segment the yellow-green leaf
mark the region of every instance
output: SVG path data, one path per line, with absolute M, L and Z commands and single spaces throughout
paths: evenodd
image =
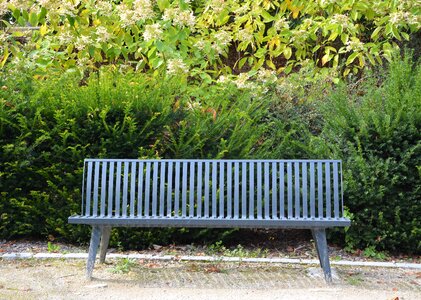
M 292 51 L 291 47 L 286 47 L 283 52 L 284 55 L 286 59 L 287 59 L 291 58 L 292 54 Z
M 48 29 L 46 24 L 42 25 L 40 28 L 40 32 L 41 36 L 45 36 L 45 33 L 46 35 Z

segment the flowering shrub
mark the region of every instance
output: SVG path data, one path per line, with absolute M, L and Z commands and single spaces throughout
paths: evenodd
M 202 1 L 180 0 L 127 0 L 117 1 L 95 0 L 84 1 L 76 0 L 5 0 L 0 5 L 0 16 L 6 25 L 0 36 L 0 68 L 8 62 L 15 63 L 23 62 L 43 76 L 52 71 L 76 67 L 86 70 L 95 70 L 101 65 L 118 63 L 127 69 L 168 71 L 170 75 L 189 70 L 192 76 L 198 76 L 206 82 L 221 75 L 234 74 L 265 68 L 280 73 L 288 73 L 294 68 L 310 62 L 320 68 L 340 69 L 343 75 L 356 72 L 364 66 L 382 63 L 383 59 L 390 60 L 394 51 L 399 48 L 397 42 L 410 39 L 410 34 L 419 31 L 421 22 L 421 9 L 415 0 L 392 1 L 314 0 L 310 1 L 298 0 L 271 1 L 265 0 L 206 0 Z M 30 32 L 10 30 L 14 26 L 25 26 L 29 24 L 39 29 Z M 174 71 L 176 64 L 179 71 Z

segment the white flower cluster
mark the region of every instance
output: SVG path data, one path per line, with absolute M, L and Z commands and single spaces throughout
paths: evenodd
M 350 18 L 346 15 L 340 14 L 337 14 L 333 15 L 330 21 L 332 22 L 330 23 L 342 25 L 344 28 L 348 27 L 349 19 Z
M 220 30 L 213 35 L 214 41 L 214 42 L 212 45 L 212 49 L 214 49 L 218 54 L 222 54 L 225 48 L 229 46 L 232 40 L 232 36 L 231 35 L 228 31 L 224 30 Z
M 249 75 L 248 73 L 240 73 L 237 77 L 233 82 L 237 85 L 238 88 L 249 88 L 251 87 L 251 83 L 249 81 L 248 83 Z
M 8 6 L 10 5 L 20 10 L 27 10 L 30 8 L 33 1 L 25 0 L 7 0 L 5 1 L 3 0 L 1 4 L 0 5 L 0 14 L 1 16 L 1 11 L 5 11 L 8 10 Z
M 153 19 L 155 16 L 153 9 L 153 3 L 149 0 L 135 0 L 132 7 L 131 7 L 124 3 L 119 5 L 117 9 L 121 22 L 123 27 L 133 26 L 137 21 L 145 21 L 149 19 Z
M 49 15 L 68 15 L 74 17 L 77 15 L 78 11 L 78 7 L 81 1 L 79 0 L 64 0 L 60 1 L 50 0 L 38 0 L 38 4 L 43 7 L 49 11 Z
M 173 7 L 175 8 L 170 8 L 166 9 L 163 16 L 163 20 L 168 21 L 172 21 L 173 26 L 187 27 L 191 29 L 193 29 L 196 23 L 196 19 L 192 11 L 186 10 L 182 10 L 178 7 Z
M 323 7 L 327 6 L 331 4 L 334 4 L 338 1 L 334 0 L 319 0 L 319 4 L 322 8 Z
M 364 43 L 362 42 L 357 38 L 350 38 L 352 39 L 348 41 L 346 45 L 347 45 L 346 50 L 348 52 L 352 51 L 357 52 L 363 51 L 364 49 Z
M 65 45 L 73 43 L 74 39 L 74 37 L 71 31 L 69 30 L 63 29 L 65 30 L 61 30 L 57 36 L 58 40 L 61 45 Z
M 81 36 L 76 38 L 75 44 L 75 48 L 80 51 L 84 49 L 88 46 L 93 42 L 90 36 L 85 35 L 81 35 Z
M 288 20 L 284 17 L 281 18 L 275 21 L 274 26 L 277 31 L 281 31 L 283 29 L 289 29 L 289 24 Z
M 156 40 L 160 40 L 162 37 L 163 31 L 160 24 L 158 23 L 157 23 L 150 25 L 146 25 L 143 33 L 143 37 L 145 41 Z
M 222 12 L 226 7 L 227 3 L 225 0 L 210 0 L 210 2 L 207 7 L 207 10 L 211 10 L 212 11 L 216 14 L 218 14 Z
M 395 24 L 403 23 L 407 23 L 411 25 L 418 25 L 418 29 L 419 28 L 421 20 L 421 17 L 413 14 L 409 12 L 398 11 L 390 14 L 390 23 Z
M 155 18 L 155 14 L 153 10 L 153 5 L 151 1 L 152 0 L 135 0 L 133 3 L 133 7 L 134 13 L 136 18 L 143 21 L 149 19 Z
M 189 72 L 188 66 L 184 63 L 182 59 L 169 59 L 167 63 L 167 74 L 169 75 L 173 75 L 184 74 Z
M 299 30 L 295 30 L 292 35 L 291 40 L 294 44 L 299 45 L 304 45 L 309 36 L 309 32 L 306 30 L 301 29 Z
M 134 11 L 124 3 L 122 4 L 121 4 L 117 7 L 117 11 L 121 22 L 122 23 L 122 27 L 128 27 L 134 25 L 136 21 L 136 19 L 134 15 Z
M 245 15 L 243 14 L 247 13 L 250 9 L 248 2 L 247 4 L 240 4 L 240 6 L 236 9 L 234 10 L 234 14 L 239 16 L 241 15 Z
M 101 14 L 102 15 L 109 17 L 113 14 L 113 7 L 111 3 L 107 1 L 103 0 L 98 0 L 95 5 L 95 7 Z
M 237 34 L 237 40 L 244 42 L 252 42 L 253 40 L 253 34 L 250 30 L 246 29 L 241 29 Z
M 206 46 L 206 42 L 204 40 L 200 40 L 196 42 L 195 45 L 199 50 L 204 50 Z
M 96 41 L 100 43 L 104 43 L 107 42 L 111 38 L 111 34 L 110 34 L 105 26 L 98 26 L 96 29 L 96 33 L 97 37 Z
M 275 71 L 266 69 L 260 69 L 257 74 L 257 80 L 263 83 L 273 83 L 277 81 L 277 77 Z
M 5 31 L 1 30 L 0 31 L 0 44 L 1 44 L 5 43 L 7 39 L 9 36 Z

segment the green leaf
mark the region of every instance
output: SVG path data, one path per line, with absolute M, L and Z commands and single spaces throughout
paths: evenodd
M 242 60 L 241 58 L 238 64 L 239 69 L 241 69 L 243 67 L 247 60 L 247 57 L 243 57 Z
M 265 56 L 267 51 L 266 50 L 265 48 L 259 48 L 254 55 L 255 57 L 260 58 L 264 57 Z
M 334 41 L 337 37 L 339 33 L 335 31 L 333 31 L 328 39 L 328 41 Z
M 19 22 L 17 23 L 21 26 L 25 26 L 26 24 L 26 20 L 21 16 L 20 16 L 17 21 Z
M 381 27 L 377 27 L 373 32 L 371 36 L 371 39 L 376 40 L 377 40 L 378 37 L 380 32 L 383 28 L 384 27 L 379 26 Z
M 20 16 L 20 11 L 19 9 L 14 9 L 12 12 L 12 16 L 16 19 L 14 20 L 18 20 Z
M 44 17 L 45 18 L 47 14 L 47 10 L 43 7 L 42 7 L 40 12 L 38 16 L 38 20 L 41 22 L 44 21 Z
M 400 32 L 400 33 L 405 40 L 408 41 L 409 41 L 410 37 L 409 34 L 408 34 L 405 32 Z
M 3 68 L 10 54 L 7 47 L 4 50 L 3 54 L 3 58 L 1 62 L 0 60 L 0 69 Z
M 351 64 L 359 54 L 358 52 L 355 52 L 351 54 L 348 58 L 345 64 L 347 65 L 347 66 Z
M 168 0 L 157 0 L 157 4 L 159 9 L 161 10 L 159 11 L 163 11 L 170 6 L 170 1 Z
M 291 47 L 286 47 L 283 52 L 284 55 L 286 59 L 290 59 L 292 55 L 292 51 Z
M 29 15 L 29 22 L 32 26 L 36 26 L 38 23 L 38 16 L 35 12 L 31 12 Z
M 401 37 L 398 30 L 396 26 L 392 26 L 392 34 L 397 40 L 401 41 Z
M 266 65 L 273 70 L 276 70 L 276 66 L 274 64 L 271 60 L 266 60 Z

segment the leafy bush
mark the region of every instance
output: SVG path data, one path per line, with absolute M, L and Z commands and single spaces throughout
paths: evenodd
M 364 80 L 341 87 L 329 97 L 330 101 L 325 104 L 325 117 L 326 124 L 321 139 L 328 144 L 332 154 L 343 159 L 346 203 L 352 218 L 352 226 L 345 232 L 346 243 L 350 250 L 357 247 L 361 249 L 372 247 L 371 249 L 407 252 L 421 252 L 421 220 L 419 212 L 421 211 L 421 117 L 420 103 L 421 95 L 421 66 L 414 63 L 408 58 L 392 63 L 388 72 L 368 75 Z
M 81 227 L 67 225 L 67 217 L 79 211 L 80 189 L 83 159 L 87 157 L 139 158 L 144 157 L 175 158 L 214 158 L 249 157 L 262 133 L 262 125 L 258 122 L 267 105 L 264 100 L 246 91 L 241 91 L 231 84 L 207 86 L 187 85 L 185 79 L 152 78 L 147 75 L 131 73 L 122 74 L 108 70 L 104 70 L 82 82 L 80 74 L 69 71 L 62 76 L 45 81 L 35 80 L 24 74 L 20 75 L 13 70 L 1 77 L 0 108 L 0 187 L 2 198 L 0 205 L 1 217 L 0 234 L 3 238 L 28 235 L 34 236 L 59 235 L 71 240 L 87 240 L 87 231 Z
M 166 70 L 171 74 L 190 71 L 192 76 L 199 76 L 204 80 L 210 81 L 210 75 L 215 78 L 222 74 L 229 74 L 265 68 L 287 73 L 309 60 L 313 61 L 318 67 L 340 67 L 345 75 L 365 66 L 380 64 L 384 58 L 390 60 L 400 41 L 410 40 L 412 34 L 420 30 L 420 9 L 416 2 L 411 0 L 399 1 L 354 0 L 322 1 L 287 0 L 283 1 L 249 0 L 217 0 L 195 1 L 180 0 L 64 1 L 5 0 L 0 5 L 0 16 L 4 20 L 8 30 L 0 35 L 0 69 L 10 57 L 14 63 L 21 61 L 38 71 L 40 76 L 46 76 L 52 71 L 78 67 L 96 71 L 98 65 L 120 63 L 122 67 L 130 67 L 139 70 Z M 28 26 L 39 26 L 38 30 L 28 32 L 23 29 L 16 31 L 9 29 L 13 26 Z
M 227 77 L 221 82 L 210 85 L 195 82 L 185 76 L 170 77 L 134 72 L 120 72 L 111 68 L 103 68 L 98 72 L 87 77 L 74 70 L 68 70 L 62 75 L 43 80 L 19 69 L 7 69 L 0 73 L 0 189 L 2 200 L 0 204 L 0 237 L 7 238 L 21 236 L 46 236 L 50 234 L 72 241 L 85 242 L 89 239 L 88 226 L 68 226 L 67 221 L 68 216 L 79 211 L 82 160 L 87 157 L 141 158 L 146 157 L 176 158 L 340 158 L 344 163 L 345 203 L 348 215 L 352 218 L 352 226 L 345 231 L 333 231 L 333 239 L 345 243 L 349 249 L 366 249 L 367 254 L 385 251 L 420 252 L 420 196 L 421 159 L 420 131 L 421 67 L 407 58 L 392 63 L 389 69 L 363 73 L 361 78 L 334 86 L 334 76 L 316 71 L 310 63 L 295 74 L 277 79 L 271 73 L 259 73 L 256 80 L 247 76 Z M 132 230 L 120 229 L 113 232 L 112 244 L 125 247 L 143 247 L 153 243 L 168 243 L 175 241 L 219 240 L 224 236 L 236 235 L 236 231 L 184 230 Z

